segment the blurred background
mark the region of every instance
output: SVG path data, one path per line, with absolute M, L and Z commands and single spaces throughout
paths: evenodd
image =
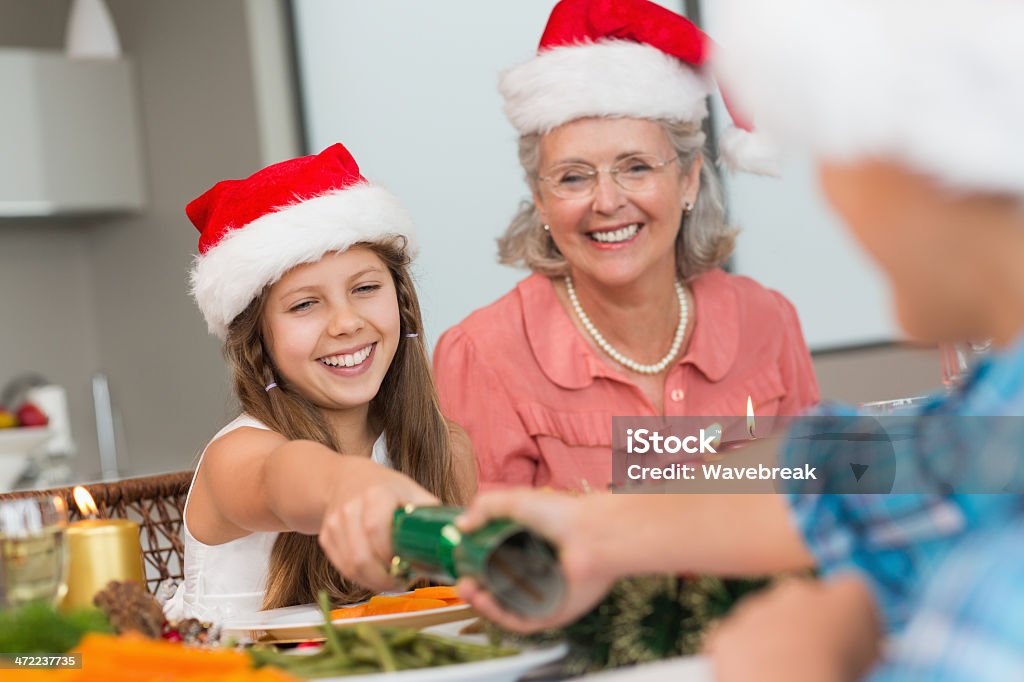
M 75 0 L 0 0 L 0 400 L 9 415 L 26 403 L 36 404 L 49 419 L 46 433 L 0 428 L 0 490 L 189 469 L 208 438 L 236 413 L 219 347 L 187 293 L 186 278 L 198 236 L 182 211 L 186 203 L 220 179 L 245 176 L 267 164 L 343 141 L 352 151 L 365 175 L 393 190 L 411 210 L 424 246 L 417 268 L 429 342 L 473 310 L 503 295 L 524 274 L 495 264 L 495 240 L 527 193 L 516 158 L 516 135 L 503 116 L 496 86 L 498 71 L 531 56 L 554 0 L 487 3 L 470 0 Z M 731 218 L 744 230 L 731 267 L 785 293 L 797 305 L 815 360 L 824 397 L 865 402 L 916 395 L 941 387 L 939 353 L 901 343 L 884 296 L 884 284 L 822 205 L 807 165 L 793 158 L 783 179 L 735 178 L 727 181 Z M 699 1 L 661 3 L 708 26 Z M 69 33 L 85 41 L 85 59 L 68 56 Z M 104 16 L 119 50 L 111 51 Z M 80 24 L 68 32 L 73 13 Z

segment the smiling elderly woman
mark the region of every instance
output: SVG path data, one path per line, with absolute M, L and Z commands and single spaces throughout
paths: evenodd
M 796 414 L 818 400 L 817 385 L 795 311 L 784 297 L 744 277 L 728 275 L 718 268 L 733 250 L 735 231 L 726 225 L 719 183 L 703 152 L 707 81 L 701 68 L 709 40 L 687 20 L 646 0 L 563 0 L 554 8 L 535 58 L 503 74 L 501 85 L 508 115 L 520 134 L 520 159 L 532 194 L 499 241 L 501 262 L 533 270 L 514 290 L 444 333 L 434 353 L 435 372 L 444 413 L 467 430 L 477 454 L 481 486 L 530 485 L 567 489 L 606 488 L 612 478 L 611 417 L 664 415 L 721 416 L 744 415 L 749 395 L 758 415 Z

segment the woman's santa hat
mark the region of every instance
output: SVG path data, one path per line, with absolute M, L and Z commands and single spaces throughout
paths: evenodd
M 647 0 L 563 0 L 554 7 L 534 58 L 503 73 L 498 86 L 505 101 L 505 112 L 519 134 L 544 133 L 577 118 L 597 116 L 661 119 L 700 122 L 707 116 L 706 98 L 713 88 L 706 66 L 712 41 L 687 19 Z M 750 126 L 729 109 L 738 129 L 728 130 L 722 141 L 722 158 L 731 168 L 766 173 L 775 171 L 770 146 L 750 134 Z
M 296 265 L 318 261 L 325 253 L 344 251 L 357 242 L 372 242 L 395 236 L 405 237 L 409 256 L 415 255 L 417 247 L 411 219 L 392 194 L 364 179 L 348 149 L 338 143 L 317 154 L 276 163 L 242 180 L 223 180 L 187 205 L 186 214 L 200 233 L 199 251 L 190 274 L 191 290 L 211 332 L 223 340 L 230 324 L 267 286 L 273 284 Z
M 744 110 L 755 114 L 759 129 L 769 131 L 775 139 L 824 159 L 843 161 L 871 158 L 892 159 L 936 178 L 955 189 L 1024 196 L 1024 4 L 1016 0 L 786 0 L 717 0 L 710 4 L 723 53 L 712 56 L 720 81 L 728 85 Z

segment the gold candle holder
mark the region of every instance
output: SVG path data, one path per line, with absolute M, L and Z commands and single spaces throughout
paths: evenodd
M 140 527 L 138 523 L 125 519 L 109 519 L 87 518 L 68 525 L 65 532 L 66 549 L 68 554 L 68 569 L 67 592 L 61 604 L 63 611 L 93 606 L 93 596 L 113 580 L 120 581 L 133 580 L 144 586 L 145 578 L 140 540 Z M 95 504 L 89 509 L 88 505 L 82 510 L 95 512 Z

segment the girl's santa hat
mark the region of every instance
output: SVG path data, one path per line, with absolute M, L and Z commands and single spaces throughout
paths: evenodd
M 200 233 L 199 251 L 190 274 L 191 290 L 211 332 L 223 340 L 232 321 L 264 290 L 296 265 L 318 261 L 326 253 L 344 251 L 357 242 L 371 242 L 394 236 L 405 237 L 410 257 L 418 251 L 411 219 L 392 194 L 366 180 L 360 173 L 358 165 L 346 148 L 338 143 L 317 154 L 276 163 L 244 179 L 221 181 L 186 206 L 186 214 Z
M 706 99 L 713 88 L 706 65 L 712 43 L 709 38 L 687 19 L 647 0 L 563 0 L 554 7 L 534 58 L 501 74 L 499 88 L 505 100 L 505 113 L 520 134 L 545 133 L 567 122 L 584 117 L 628 117 L 701 122 L 707 115 Z M 737 127 L 723 135 L 721 156 L 731 168 L 771 174 L 775 168 L 770 145 L 750 134 L 751 126 L 729 108 Z
M 868 158 L 890 159 L 927 174 L 956 189 L 1024 196 L 1024 39 L 1024 3 L 1019 0 L 785 0 L 718 0 L 710 4 L 723 51 L 712 58 L 721 82 L 728 84 L 743 109 L 755 115 L 760 129 L 769 131 L 778 142 L 839 162 Z

